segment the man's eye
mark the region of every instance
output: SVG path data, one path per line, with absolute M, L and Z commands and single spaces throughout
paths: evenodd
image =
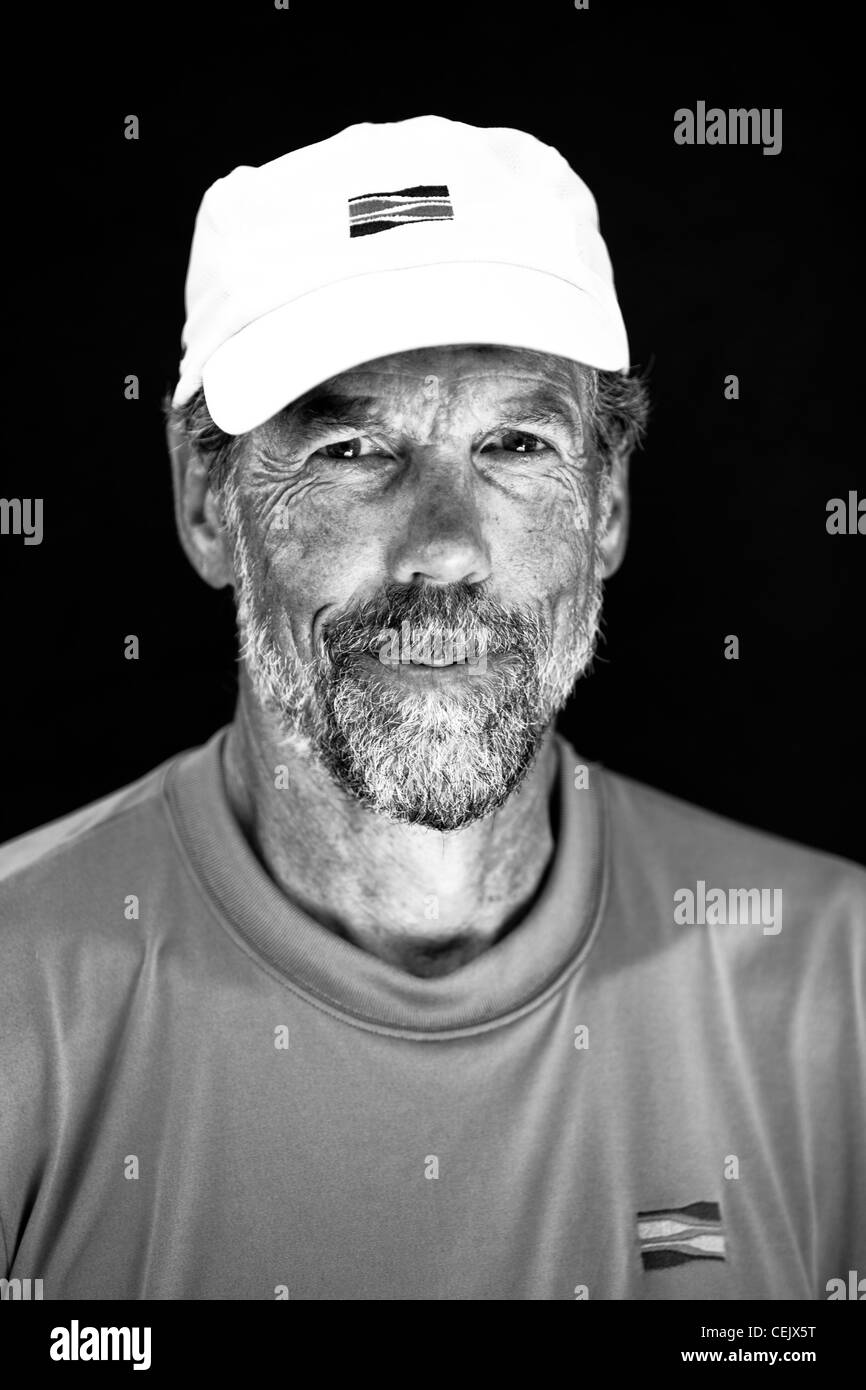
M 316 451 L 328 459 L 349 459 L 361 457 L 363 442 L 359 436 L 327 445 Z
M 542 440 L 533 434 L 518 430 L 506 430 L 487 442 L 482 451 L 499 450 L 512 453 L 527 454 L 539 453 L 547 450 L 549 446 Z
M 349 460 L 380 456 L 385 452 L 372 441 L 364 437 L 352 437 L 352 438 L 332 443 L 322 447 L 316 451 L 322 457 L 334 460 Z

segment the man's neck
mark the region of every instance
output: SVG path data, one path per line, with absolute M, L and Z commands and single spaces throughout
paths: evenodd
M 400 823 L 367 809 L 346 795 L 311 755 L 287 750 L 272 722 L 243 692 L 225 747 L 225 773 L 230 802 L 245 835 L 267 872 L 291 901 L 324 926 L 366 951 L 418 976 L 447 975 L 490 947 L 524 916 L 538 892 L 554 851 L 558 756 L 552 728 L 547 731 L 537 758 L 522 783 L 499 810 L 462 830 L 445 833 Z

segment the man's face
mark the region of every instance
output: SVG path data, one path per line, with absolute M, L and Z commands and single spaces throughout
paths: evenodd
M 589 445 L 589 397 L 579 367 L 561 358 L 507 348 L 453 347 L 406 352 L 364 364 L 329 380 L 251 433 L 222 498 L 232 545 L 242 652 L 253 689 L 286 740 L 319 759 L 344 790 L 377 813 L 441 830 L 462 828 L 503 804 L 530 767 L 545 731 L 592 656 L 601 606 L 602 559 L 599 545 L 607 520 L 610 491 Z

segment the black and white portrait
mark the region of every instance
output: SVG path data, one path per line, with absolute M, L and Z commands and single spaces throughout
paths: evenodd
M 866 1297 L 866 895 L 862 729 L 862 568 L 866 505 L 846 296 L 856 230 L 839 173 L 846 151 L 771 64 L 708 70 L 645 15 L 639 32 L 602 0 L 498 16 L 356 14 L 345 28 L 291 0 L 184 42 L 166 33 L 163 60 L 128 82 L 120 65 L 68 97 L 68 152 L 44 154 L 33 207 L 58 229 L 50 257 L 30 246 L 18 443 L 4 479 L 5 768 L 0 857 L 0 1261 L 4 1299 L 79 1301 L 831 1301 Z M 79 1325 L 50 1355 L 88 1359 Z

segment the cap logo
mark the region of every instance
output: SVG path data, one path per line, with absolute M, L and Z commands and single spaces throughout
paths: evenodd
M 386 230 L 406 223 L 434 221 L 454 220 L 449 190 L 445 185 L 421 185 L 391 192 L 359 195 L 349 199 L 349 215 L 350 237 L 367 235 Z

